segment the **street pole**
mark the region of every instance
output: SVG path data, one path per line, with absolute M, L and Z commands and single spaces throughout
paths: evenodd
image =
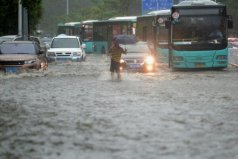
M 68 17 L 69 14 L 69 4 L 68 0 L 66 2 L 66 13 Z
M 21 0 L 19 0 L 18 3 L 18 35 L 20 35 L 21 37 L 22 33 L 22 7 Z

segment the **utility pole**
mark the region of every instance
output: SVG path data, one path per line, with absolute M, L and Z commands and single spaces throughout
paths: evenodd
M 21 36 L 22 34 L 22 7 L 21 0 L 19 0 L 18 3 L 18 35 Z
M 66 11 L 67 17 L 69 14 L 69 2 L 70 1 L 66 0 Z

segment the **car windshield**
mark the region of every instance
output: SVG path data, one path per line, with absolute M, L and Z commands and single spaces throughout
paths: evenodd
M 149 47 L 145 44 L 134 44 L 130 45 L 126 45 L 123 47 L 127 49 L 127 53 L 146 53 L 150 52 Z
M 51 48 L 79 48 L 79 43 L 77 39 L 78 38 L 56 38 L 52 41 Z
M 8 43 L 4 43 L 0 45 L 0 53 L 3 54 L 36 54 L 36 52 L 35 48 L 33 44 L 22 44 L 24 43 L 18 44 L 14 43 L 10 44 Z

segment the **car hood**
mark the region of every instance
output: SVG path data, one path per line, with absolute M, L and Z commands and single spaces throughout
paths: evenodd
M 126 53 L 128 54 L 123 54 L 122 57 L 123 59 L 127 59 L 128 57 L 128 59 L 139 58 L 144 58 L 148 55 L 150 54 L 147 53 Z
M 23 54 L 4 54 L 0 55 L 0 61 L 25 61 L 35 59 L 37 58 L 37 55 Z
M 82 51 L 81 48 L 51 48 L 47 51 L 50 52 L 75 52 Z

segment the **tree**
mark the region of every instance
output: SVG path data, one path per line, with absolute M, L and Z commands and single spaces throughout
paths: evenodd
M 40 19 L 42 16 L 42 0 L 21 0 L 22 2 L 22 6 L 26 8 L 28 10 L 28 14 L 29 28 L 30 33 L 33 33 L 36 29 L 37 24 L 38 24 Z
M 238 5 L 237 0 L 220 0 L 218 1 L 226 5 L 227 7 L 227 13 L 233 17 L 234 27 L 230 32 L 232 33 L 230 34 L 236 34 L 234 35 L 238 36 L 238 30 L 237 32 L 238 28 L 238 16 L 237 11 Z
M 15 34 L 15 36 L 18 32 L 18 0 L 10 0 L 12 1 L 6 0 L 0 0 L 0 24 L 1 22 L 0 31 L 0 35 L 13 34 Z M 30 34 L 32 34 L 35 30 L 38 23 L 41 17 L 42 9 L 41 3 L 42 4 L 41 0 L 33 0 L 35 1 L 29 0 L 21 0 L 22 5 L 28 10 L 29 31 Z

